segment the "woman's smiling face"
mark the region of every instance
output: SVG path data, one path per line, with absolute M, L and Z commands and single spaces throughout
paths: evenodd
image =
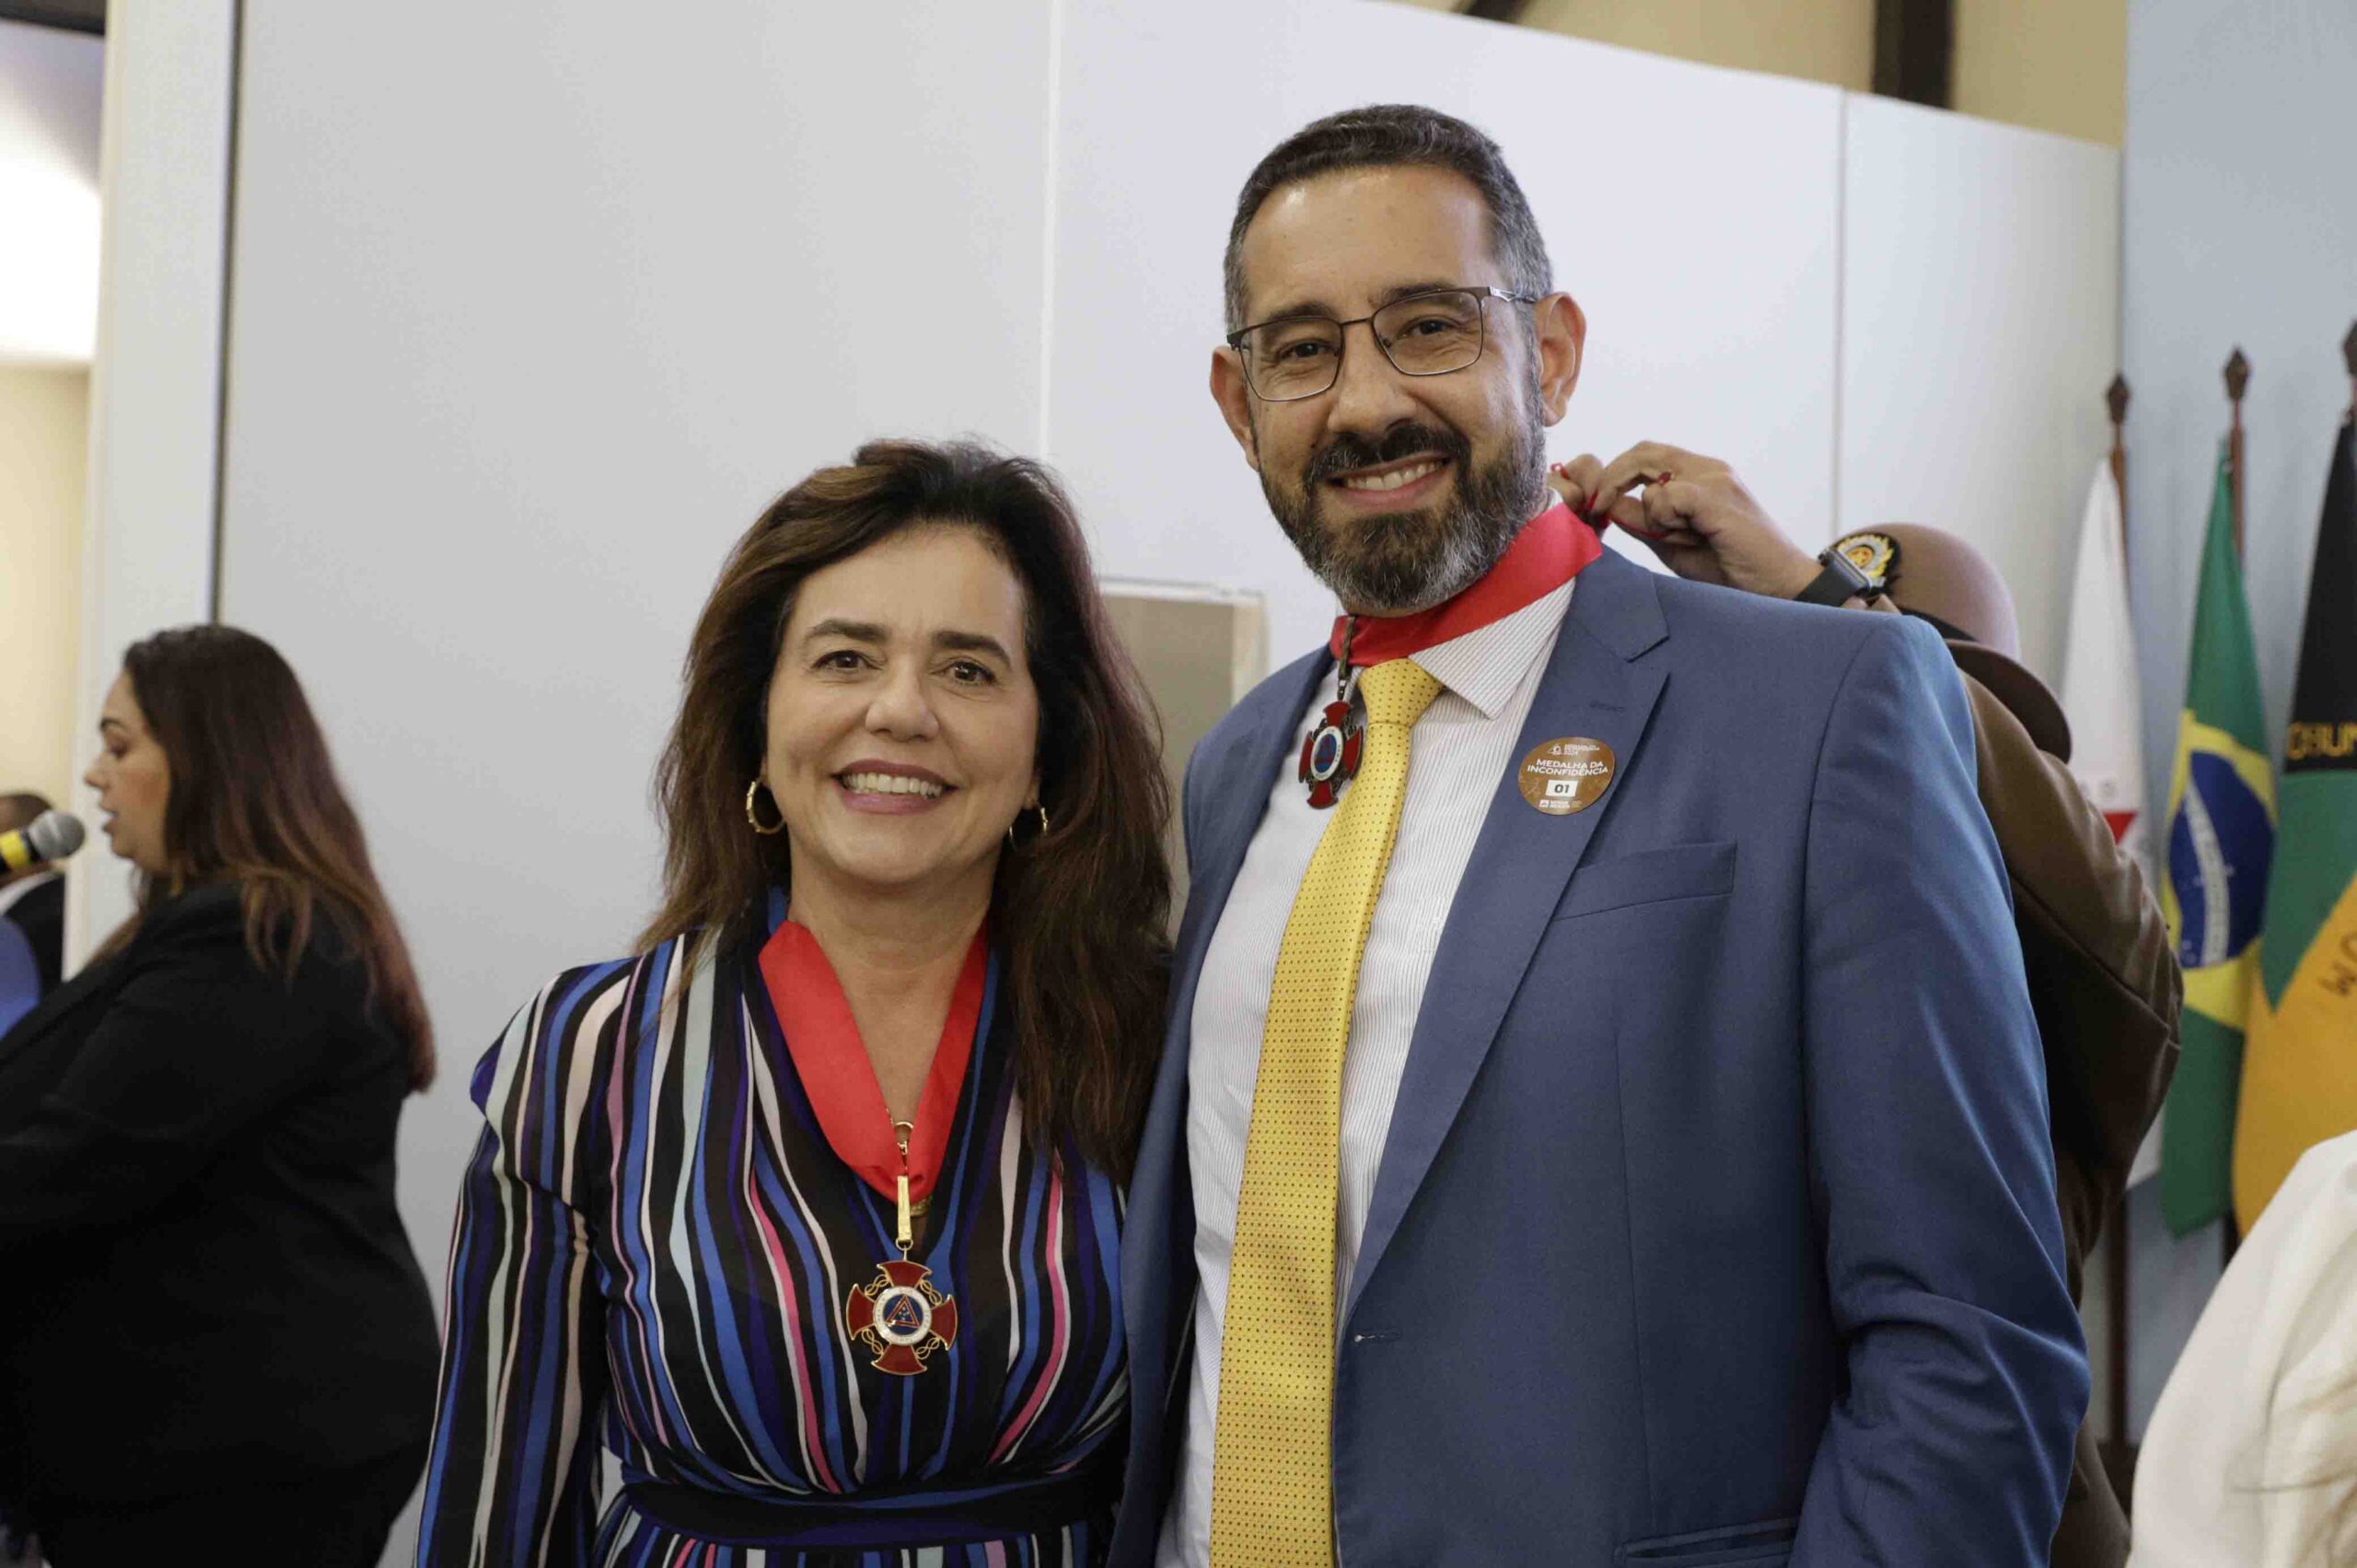
M 797 893 L 820 878 L 840 892 L 977 889 L 985 900 L 1009 824 L 1037 798 L 1038 696 L 1026 658 L 1024 587 L 984 532 L 969 525 L 927 523 L 910 528 L 807 576 L 795 598 L 767 698 L 763 778 L 785 823 Z

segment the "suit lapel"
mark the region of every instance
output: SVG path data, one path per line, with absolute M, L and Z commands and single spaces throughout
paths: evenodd
M 1605 816 L 1616 808 L 1666 674 L 1663 661 L 1637 662 L 1667 635 L 1651 574 L 1608 552 L 1581 575 L 1564 624 L 1451 907 L 1422 1002 L 1377 1176 L 1349 1299 L 1353 1307 L 1422 1184 L 1486 1055 L 1565 886 Z M 1516 782 L 1520 760 L 1542 742 L 1573 736 L 1604 741 L 1617 761 L 1613 786 L 1597 805 L 1569 818 L 1544 816 L 1525 802 Z
M 1128 1211 L 1122 1259 L 1124 1309 L 1132 1375 L 1144 1379 L 1162 1374 L 1162 1353 L 1173 1340 L 1171 1316 L 1184 1311 L 1191 1291 L 1193 1225 L 1185 1140 L 1191 1012 L 1204 958 L 1281 768 L 1289 761 L 1301 715 L 1330 658 L 1320 649 L 1273 678 L 1256 695 L 1262 704 L 1241 737 L 1191 782 L 1201 797 L 1202 842 L 1190 845 L 1194 877 L 1175 948 L 1165 1046 L 1132 1177 L 1131 1194 L 1148 1198 Z M 1142 1407 L 1160 1390 L 1139 1388 L 1135 1392 Z

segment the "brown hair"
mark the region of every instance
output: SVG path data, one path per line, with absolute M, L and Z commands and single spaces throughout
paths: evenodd
M 916 525 L 976 528 L 1024 586 L 1027 660 L 1040 700 L 1037 764 L 1049 827 L 1000 855 L 990 921 L 1002 952 L 1014 1029 L 1016 1081 L 1033 1135 L 1049 1144 L 1069 1135 L 1088 1160 L 1126 1179 L 1158 1056 L 1166 981 L 1169 877 L 1160 845 L 1168 803 L 1152 708 L 1107 622 L 1078 522 L 1062 486 L 1044 466 L 973 443 L 880 442 L 861 447 L 850 465 L 818 470 L 772 504 L 732 550 L 696 626 L 684 667 L 684 701 L 657 769 L 656 791 L 668 832 L 662 900 L 641 942 L 749 940 L 768 889 L 788 884 L 786 836 L 757 837 L 746 823 L 744 791 L 763 763 L 767 696 L 795 596 L 808 575 Z
M 1450 170 L 1470 182 L 1483 198 L 1492 220 L 1492 246 L 1510 290 L 1537 297 L 1553 292 L 1552 273 L 1546 246 L 1526 197 L 1496 143 L 1470 123 L 1422 105 L 1369 105 L 1328 115 L 1300 129 L 1266 155 L 1248 178 L 1236 205 L 1222 263 L 1226 330 L 1243 329 L 1247 303 L 1240 249 L 1251 223 L 1273 192 L 1329 174 L 1369 168 L 1431 167 Z
M 366 971 L 370 1005 L 406 1048 L 412 1090 L 427 1087 L 436 1068 L 431 1027 L 405 944 L 374 873 L 360 824 L 338 782 L 325 740 L 294 671 L 270 644 L 248 633 L 223 625 L 197 625 L 160 632 L 130 647 L 122 668 L 151 733 L 167 754 L 170 774 L 163 832 L 168 871 L 160 877 L 139 874 L 135 914 L 106 942 L 102 956 L 126 945 L 154 904 L 198 884 L 232 883 L 240 890 L 248 950 L 259 967 L 292 980 L 321 920 L 348 943 Z
M 27 827 L 52 808 L 50 801 L 40 793 L 29 791 L 17 791 L 0 795 L 0 831 L 17 830 Z

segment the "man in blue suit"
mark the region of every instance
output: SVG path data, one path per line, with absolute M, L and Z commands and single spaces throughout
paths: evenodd
M 1333 642 L 1273 675 L 1203 740 L 1189 766 L 1184 813 L 1193 891 L 1178 938 L 1167 1045 L 1131 1191 L 1123 1264 L 1134 1405 L 1116 1564 L 2043 1564 L 2088 1387 L 2056 1210 L 2040 1054 L 1997 848 L 1976 796 L 1971 718 L 1951 661 L 1932 629 L 1901 617 L 1846 616 L 1652 575 L 1608 552 L 1546 493 L 1543 439 L 1574 389 L 1585 326 L 1493 143 L 1446 115 L 1394 106 L 1321 120 L 1272 151 L 1244 187 L 1227 251 L 1228 345 L 1214 355 L 1212 389 L 1279 522 L 1345 608 Z

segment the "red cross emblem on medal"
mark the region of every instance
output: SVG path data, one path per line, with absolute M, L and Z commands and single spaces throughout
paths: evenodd
M 958 1316 L 956 1299 L 934 1289 L 928 1269 L 902 1259 L 881 1263 L 876 1279 L 849 1292 L 845 1312 L 846 1328 L 875 1354 L 873 1365 L 882 1372 L 900 1376 L 922 1374 L 934 1353 L 948 1348 L 956 1338 Z
M 1328 703 L 1317 727 L 1305 741 L 1298 767 L 1298 778 L 1308 786 L 1310 806 L 1320 810 L 1334 806 L 1342 786 L 1353 777 L 1360 764 L 1364 740 L 1364 729 L 1348 700 Z

